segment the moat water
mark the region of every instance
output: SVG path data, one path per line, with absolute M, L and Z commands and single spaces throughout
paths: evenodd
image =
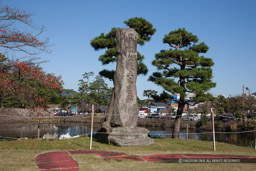
M 0 123 L 0 141 L 2 140 L 22 138 L 36 138 L 38 131 L 38 125 L 29 123 Z M 40 135 L 42 136 L 47 133 L 52 134 L 57 133 L 59 136 L 67 133 L 71 136 L 89 136 L 90 132 L 90 125 L 80 124 L 59 124 L 61 125 L 53 124 L 42 124 L 40 128 Z M 227 133 L 220 132 L 216 132 L 215 137 L 216 135 L 216 141 L 221 142 L 233 144 L 243 146 L 249 146 L 254 147 L 255 141 L 254 132 L 231 132 Z M 201 131 L 189 130 L 188 138 L 191 139 L 207 141 L 212 141 L 212 133 L 208 131 Z M 160 128 L 148 128 L 150 131 L 149 136 L 153 138 L 172 138 L 172 130 L 168 129 L 164 130 Z M 181 130 L 179 137 L 182 139 L 186 139 L 186 130 Z M 100 125 L 94 125 L 94 134 L 100 129 Z

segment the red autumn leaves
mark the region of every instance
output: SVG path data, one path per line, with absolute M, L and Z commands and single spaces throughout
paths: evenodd
M 17 33 L 19 32 L 13 32 L 9 33 L 4 30 L 0 30 L 0 38 L 5 41 L 2 41 L 3 44 L 12 42 L 23 43 L 29 43 L 34 45 L 32 46 L 43 46 L 43 43 L 36 39 L 36 38 L 29 34 L 25 35 L 27 34 Z
M 2 23 L 4 24 L 0 25 L 0 44 L 5 44 L 14 42 L 17 43 L 25 43 L 27 47 L 28 46 L 42 46 L 45 44 L 41 42 L 36 38 L 30 34 L 28 33 L 24 33 L 16 31 L 10 27 L 10 26 L 14 24 L 15 21 L 18 21 L 29 26 L 33 28 L 35 28 L 34 26 L 30 26 L 32 25 L 31 18 L 31 14 L 27 13 L 23 10 L 21 10 L 14 8 L 9 8 L 7 5 L 7 7 L 0 9 L 1 10 L 3 10 L 0 13 L 0 21 L 4 22 Z M 6 22 L 12 22 L 10 23 L 4 23 Z
M 39 69 L 39 68 L 17 60 L 17 61 L 14 62 L 8 61 L 4 64 L 10 66 L 8 71 L 4 71 L 4 72 L 0 70 L 0 89 L 1 97 L 5 97 L 14 95 L 15 96 L 19 98 L 23 103 L 30 102 L 32 101 L 34 106 L 40 107 L 41 106 L 45 106 L 46 104 L 45 97 L 40 95 L 39 91 L 34 87 L 39 86 L 46 88 L 58 91 L 62 91 L 62 87 L 63 83 L 61 79 L 61 76 L 57 77 L 51 74 L 47 74 L 43 71 Z M 0 53 L 0 63 L 3 62 L 4 57 Z
M 1 53 L 4 52 L 10 56 L 12 55 L 16 55 L 15 52 L 19 52 L 22 57 L 22 53 L 35 57 L 42 52 L 49 52 L 47 48 L 48 40 L 42 41 L 39 37 L 44 31 L 44 27 L 38 27 L 34 25 L 31 19 L 31 14 L 19 9 L 6 6 L 0 6 L 0 47 L 2 51 L 0 52 L 0 107 L 4 102 L 8 103 L 9 102 L 18 103 L 29 104 L 29 107 L 43 107 L 47 105 L 47 98 L 50 99 L 49 94 L 55 91 L 61 91 L 63 82 L 61 81 L 61 77 L 57 77 L 52 74 L 47 74 L 40 68 L 34 64 L 27 62 L 13 61 L 7 60 Z
M 29 65 L 24 62 L 21 62 L 17 61 L 14 63 L 14 67 L 18 70 L 21 77 L 21 78 L 25 78 L 30 80 L 39 81 L 43 84 L 42 85 L 47 87 L 61 91 L 62 90 L 61 81 L 61 76 L 57 77 L 53 76 L 55 75 L 47 74 L 39 69 L 39 68 L 32 66 Z
M 28 20 L 31 15 L 31 14 L 26 13 L 26 11 L 17 9 L 15 8 L 10 8 L 7 6 L 6 5 L 5 10 L 6 15 L 4 17 L 8 18 L 9 20 L 15 18 L 15 19 L 18 18 L 19 20 L 23 20 L 24 21 Z

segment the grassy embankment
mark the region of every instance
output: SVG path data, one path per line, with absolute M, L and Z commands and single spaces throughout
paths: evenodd
M 84 150 L 89 150 L 89 139 L 87 136 L 82 138 L 78 138 L 66 140 L 45 141 L 43 140 L 30 140 L 8 141 L 0 142 L 0 170 L 6 171 L 15 170 L 38 170 L 35 161 L 35 157 L 40 154 L 52 151 L 61 151 Z M 93 142 L 93 150 L 98 150 L 118 152 L 123 152 L 127 154 L 134 155 L 143 156 L 157 154 L 220 154 L 237 155 L 256 156 L 256 152 L 253 148 L 243 147 L 222 143 L 217 143 L 217 152 L 212 152 L 212 142 L 189 140 L 188 141 L 177 139 L 155 139 L 155 144 L 151 146 L 118 147 L 113 145 L 103 144 L 97 142 Z M 79 164 L 80 170 L 147 170 L 197 170 L 256 170 L 256 163 L 221 164 L 223 163 L 215 164 L 214 163 L 208 164 L 184 164 L 174 163 L 138 162 L 127 160 L 119 160 L 107 159 L 94 155 L 74 155 L 72 156 Z

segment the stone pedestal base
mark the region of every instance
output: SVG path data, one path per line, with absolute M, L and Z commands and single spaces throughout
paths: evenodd
M 104 137 L 105 141 L 106 142 L 114 144 L 120 146 L 141 146 L 150 145 L 154 144 L 154 140 L 148 137 L 148 133 L 149 131 L 147 129 L 138 127 L 136 128 L 131 128 L 115 127 L 117 128 L 112 128 L 111 130 L 104 133 L 106 135 L 101 135 L 101 139 L 102 138 Z M 100 133 L 99 131 L 99 135 L 100 137 Z

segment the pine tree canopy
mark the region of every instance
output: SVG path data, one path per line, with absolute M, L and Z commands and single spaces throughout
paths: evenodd
M 95 50 L 103 49 L 108 48 L 108 49 L 111 48 L 115 48 L 116 44 L 116 30 L 119 28 L 112 28 L 110 32 L 107 34 L 101 33 L 101 35 L 97 37 L 92 40 L 91 39 L 91 44 Z
M 114 70 L 107 70 L 105 69 L 99 72 L 99 74 L 103 77 L 110 79 L 108 80 L 113 80 L 115 72 Z
M 151 23 L 146 20 L 142 18 L 134 17 L 136 18 L 132 18 L 124 22 L 125 24 L 131 28 L 134 28 L 135 30 L 138 34 L 138 44 L 143 45 L 144 45 L 145 41 L 149 41 L 150 40 L 152 35 L 154 34 L 156 30 Z
M 103 65 L 105 65 L 111 63 L 116 62 L 116 30 L 120 28 L 112 28 L 109 33 L 106 34 L 102 33 L 97 37 L 91 40 L 91 45 L 95 50 L 106 49 L 105 53 L 99 57 L 99 61 L 101 61 Z M 151 23 L 146 20 L 142 18 L 134 17 L 136 18 L 131 18 L 128 20 L 124 22 L 129 28 L 133 28 L 138 34 L 138 44 L 143 45 L 144 45 L 145 41 L 149 41 L 156 30 Z M 146 75 L 148 71 L 147 67 L 143 62 L 144 56 L 142 55 L 138 52 L 137 56 L 138 62 L 138 74 L 142 74 Z M 113 81 L 114 71 L 103 70 L 100 73 L 101 76 L 108 78 Z
M 157 67 L 158 71 L 154 73 L 150 76 L 149 80 L 163 87 L 167 91 L 174 94 L 181 94 L 181 100 L 183 100 L 185 104 L 191 101 L 196 103 L 204 101 L 211 97 L 211 94 L 206 92 L 212 88 L 216 86 L 216 84 L 212 82 L 212 71 L 211 67 L 215 64 L 214 63 L 211 58 L 207 58 L 201 55 L 202 53 L 206 53 L 209 48 L 205 43 L 198 43 L 198 38 L 194 35 L 183 28 L 178 30 L 172 31 L 164 37 L 163 42 L 169 44 L 170 48 L 169 50 L 162 50 L 155 55 L 155 60 L 152 61 L 152 64 Z M 192 92 L 196 95 L 189 100 L 185 100 L 188 92 Z

